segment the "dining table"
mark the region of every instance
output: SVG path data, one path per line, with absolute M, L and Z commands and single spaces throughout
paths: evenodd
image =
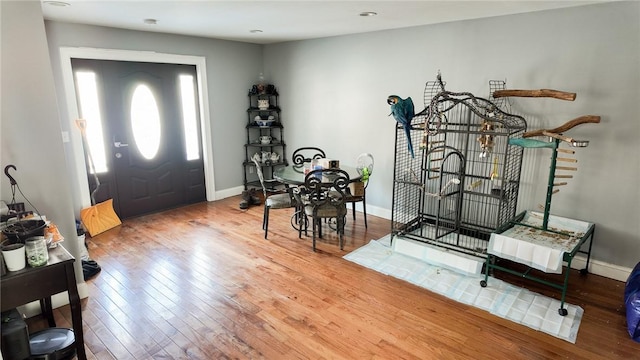
M 293 188 L 304 184 L 306 175 L 304 166 L 296 165 L 287 165 L 289 166 L 280 167 L 274 170 L 273 174 L 273 178 L 284 184 L 288 191 L 293 197 Z M 308 225 L 306 216 L 299 216 L 304 210 L 298 207 L 291 218 L 291 225 L 301 236 L 303 229 L 305 233 Z M 362 175 L 360 171 L 355 167 L 341 164 L 339 169 L 344 170 L 348 174 L 351 183 L 361 181 Z M 333 225 L 330 222 L 329 226 Z
M 289 165 L 288 166 L 280 167 L 273 171 L 273 178 L 286 185 L 295 185 L 295 186 L 304 184 L 305 180 L 305 169 L 303 166 Z M 346 171 L 349 176 L 351 182 L 356 182 L 361 181 L 362 175 L 359 170 L 355 167 L 341 164 L 339 169 Z

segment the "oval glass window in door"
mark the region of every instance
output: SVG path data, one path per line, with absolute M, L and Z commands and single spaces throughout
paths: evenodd
M 131 101 L 131 123 L 134 140 L 137 148 L 143 157 L 150 160 L 154 158 L 159 150 L 161 130 L 159 112 L 156 100 L 148 85 L 141 84 L 136 87 L 133 93 Z

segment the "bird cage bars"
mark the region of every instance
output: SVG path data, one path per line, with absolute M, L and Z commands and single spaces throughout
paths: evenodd
M 392 213 L 392 238 L 397 235 L 466 253 L 484 256 L 490 233 L 515 216 L 519 188 L 523 151 L 521 147 L 509 145 L 509 139 L 519 137 L 526 131 L 526 121 L 522 117 L 505 112 L 508 105 L 507 100 L 494 101 L 478 97 L 466 92 L 457 93 L 445 91 L 445 84 L 438 74 L 438 80 L 425 83 L 425 109 L 412 118 L 411 140 L 407 138 L 402 127 L 398 126 L 396 132 Z M 420 142 L 420 149 L 414 159 L 407 151 L 407 141 Z M 490 81 L 491 92 L 504 87 L 504 82 Z

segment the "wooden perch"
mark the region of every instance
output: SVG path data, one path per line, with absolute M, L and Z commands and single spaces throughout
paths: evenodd
M 547 131 L 543 131 L 542 134 L 546 136 L 547 136 L 564 141 L 568 143 L 572 143 L 576 141 L 572 138 L 568 137 L 562 135 Z
M 558 166 L 557 165 L 556 170 L 558 170 L 575 171 L 577 171 L 577 167 L 570 167 Z
M 558 127 L 553 129 L 542 129 L 530 131 L 523 134 L 523 138 L 538 136 L 542 136 L 544 131 L 551 133 L 562 133 L 578 125 L 586 123 L 599 123 L 601 118 L 595 115 L 584 115 L 569 121 Z
M 559 148 L 556 150 L 560 153 L 575 154 L 575 150 L 560 148 Z
M 572 93 L 561 91 L 549 89 L 541 89 L 539 90 L 498 90 L 494 91 L 493 96 L 494 98 L 507 97 L 543 97 L 560 99 L 561 100 L 574 101 L 576 97 L 576 93 Z

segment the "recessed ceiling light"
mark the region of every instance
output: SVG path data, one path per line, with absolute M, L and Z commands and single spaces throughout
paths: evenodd
M 149 25 L 153 25 L 157 24 L 157 20 L 156 19 L 148 18 L 146 19 L 144 19 L 144 23 Z
M 364 12 L 361 12 L 359 15 L 362 17 L 369 17 L 376 16 L 377 14 L 376 12 L 368 11 Z
M 251 32 L 249 33 L 262 33 L 263 31 L 259 29 L 254 29 L 249 31 Z
M 66 2 L 60 1 L 44 1 L 43 3 L 48 5 L 60 7 L 66 7 L 71 5 L 71 4 Z

